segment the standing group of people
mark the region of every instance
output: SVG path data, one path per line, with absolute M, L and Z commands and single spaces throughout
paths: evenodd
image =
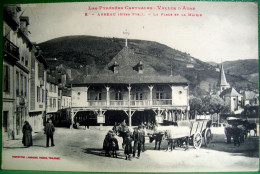
M 22 129 L 23 135 L 22 142 L 25 147 L 29 147 L 33 145 L 32 134 L 32 128 L 28 121 L 26 121 L 24 122 L 23 131 Z M 44 129 L 44 133 L 46 134 L 46 147 L 49 147 L 49 141 L 51 138 L 51 146 L 55 146 L 54 143 L 53 134 L 54 136 L 55 128 L 53 124 L 51 119 L 49 119 Z
M 122 146 L 124 150 L 125 158 L 125 160 L 131 160 L 132 157 L 136 157 L 136 151 L 137 153 L 137 159 L 141 158 L 140 157 L 141 152 L 144 152 L 145 148 L 145 134 L 144 127 L 141 125 L 139 125 L 137 129 L 136 127 L 131 135 L 131 132 L 126 128 L 127 126 L 123 123 L 121 124 L 122 128 L 117 129 L 119 131 L 119 135 L 120 136 L 122 136 L 123 140 Z M 103 150 L 105 150 L 105 156 L 109 156 L 111 157 L 110 151 L 112 151 L 112 155 L 113 157 L 117 157 L 117 150 L 119 150 L 117 138 L 116 140 L 115 135 L 117 132 L 115 132 L 116 129 L 113 129 L 114 131 L 110 130 L 105 137 L 103 144 Z M 124 131 L 127 130 L 129 131 Z M 133 146 L 132 144 L 133 141 Z

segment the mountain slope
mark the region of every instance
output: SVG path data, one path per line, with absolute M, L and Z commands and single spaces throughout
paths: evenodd
M 50 66 L 54 67 L 62 65 L 68 69 L 67 67 L 71 68 L 73 72 L 82 73 L 86 73 L 86 65 L 88 68 L 88 72 L 89 74 L 98 72 L 108 64 L 116 54 L 121 51 L 125 44 L 125 40 L 116 38 L 106 38 L 90 36 L 68 36 L 50 40 L 39 44 L 40 47 Z M 138 58 L 144 62 L 144 64 L 148 64 L 160 74 L 171 74 L 170 67 L 174 70 L 172 71 L 173 75 L 181 75 L 191 81 L 191 90 L 197 86 L 199 86 L 203 89 L 207 90 L 210 83 L 213 88 L 215 79 L 216 83 L 219 75 L 214 66 L 195 58 L 188 54 L 159 43 L 155 42 L 139 40 L 128 40 L 128 47 L 134 51 Z M 240 74 L 231 74 L 227 75 L 227 79 L 230 84 L 239 89 L 249 86 L 253 88 L 257 88 L 257 84 L 249 81 Z M 256 68 L 252 69 L 247 64 L 245 72 L 250 73 L 256 71 Z M 53 58 L 57 58 L 57 60 L 53 62 Z M 203 85 L 199 84 L 203 81 Z

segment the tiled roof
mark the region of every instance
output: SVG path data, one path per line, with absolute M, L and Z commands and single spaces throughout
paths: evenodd
M 229 88 L 223 91 L 222 92 L 220 95 L 220 97 L 237 97 L 235 96 L 239 97 L 243 95 L 241 95 L 232 87 L 233 88 Z
M 161 76 L 151 76 L 153 75 L 148 76 L 143 74 L 133 75 L 125 76 L 121 76 L 117 74 L 113 74 L 115 75 L 93 75 L 85 76 L 87 75 L 80 76 L 74 79 L 71 83 L 74 84 L 145 84 L 150 83 L 148 84 L 159 83 L 173 83 L 186 84 L 190 82 L 178 74 L 178 76 L 165 76 L 167 75 Z
M 143 74 L 147 75 L 152 74 L 157 74 L 157 71 L 149 65 L 142 60 L 134 51 L 127 47 L 124 47 L 108 64 L 104 67 L 105 68 L 98 73 L 101 74 L 114 74 L 114 73 L 111 68 L 114 64 L 116 61 L 119 66 L 118 67 L 118 74 L 122 76 L 127 75 L 125 76 L 132 75 L 136 75 L 138 74 L 137 67 L 139 65 L 140 61 L 142 61 L 143 69 Z
M 94 75 L 82 75 L 75 78 L 71 83 L 74 84 L 145 84 L 150 83 L 148 84 L 159 83 L 177 83 L 186 84 L 190 82 L 183 77 L 179 75 L 173 76 L 166 75 L 162 75 L 158 74 L 156 70 L 143 60 L 136 55 L 133 50 L 129 49 L 128 47 L 124 47 L 100 72 Z M 143 73 L 138 73 L 137 66 L 139 65 L 141 60 L 143 68 Z M 112 68 L 115 64 L 115 61 L 118 65 L 117 67 L 119 72 L 115 74 Z

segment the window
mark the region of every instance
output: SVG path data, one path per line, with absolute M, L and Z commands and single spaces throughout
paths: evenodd
M 27 94 L 27 79 L 24 75 L 24 95 L 26 98 Z
M 16 95 L 18 96 L 20 94 L 19 85 L 20 85 L 19 82 L 19 72 L 16 72 Z
M 26 59 L 25 64 L 27 68 L 28 66 L 28 59 Z
M 53 99 L 53 107 L 56 108 L 56 99 Z
M 54 99 L 50 98 L 50 106 L 52 109 L 53 105 L 53 100 Z
M 10 68 L 8 66 L 4 65 L 3 70 L 3 91 L 6 92 L 10 92 Z
M 101 92 L 97 94 L 97 100 L 102 100 L 102 93 Z
M 3 122 L 4 132 L 7 132 L 8 124 L 8 114 L 9 112 L 8 111 L 4 111 L 3 114 Z
M 156 98 L 156 99 L 161 100 L 159 99 L 163 99 L 163 90 L 160 86 L 158 89 L 157 87 Z
M 156 99 L 163 99 L 163 93 L 159 92 L 157 92 L 156 95 Z
M 40 100 L 40 87 L 37 86 L 37 102 L 41 101 Z
M 136 100 L 142 100 L 143 99 L 142 96 L 143 96 L 141 92 L 137 92 L 136 95 Z
M 115 95 L 115 100 L 122 100 L 122 94 L 119 90 Z
M 45 93 L 43 88 L 42 91 L 42 101 L 44 104 L 44 93 Z
M 24 81 L 23 76 L 21 73 L 20 78 L 20 86 L 21 92 L 21 96 L 23 96 L 23 79 Z

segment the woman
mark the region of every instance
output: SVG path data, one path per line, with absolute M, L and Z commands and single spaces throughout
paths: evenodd
M 31 126 L 28 121 L 23 122 L 25 123 L 23 127 L 23 137 L 22 142 L 24 145 L 24 146 L 28 147 L 33 145 L 32 140 L 32 130 Z
M 105 138 L 103 142 L 103 150 L 105 150 L 105 156 L 110 156 L 108 157 L 112 156 L 110 154 L 110 143 L 113 132 L 112 130 L 109 130 L 106 136 L 105 137 Z
M 125 160 L 130 160 L 131 162 L 131 155 L 130 155 L 132 152 L 132 138 L 130 137 L 130 133 L 127 133 L 126 135 L 125 144 L 124 153 L 126 157 Z

